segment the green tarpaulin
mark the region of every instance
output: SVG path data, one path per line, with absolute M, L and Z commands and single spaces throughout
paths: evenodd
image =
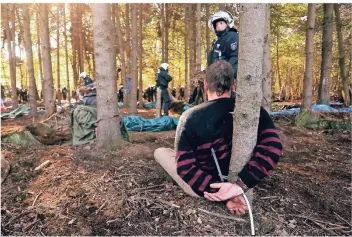
M 167 131 L 171 130 L 176 129 L 179 118 L 173 118 L 168 116 L 164 116 L 159 118 L 150 119 L 146 119 L 142 117 L 136 116 L 128 116 L 123 118 L 123 119 L 128 131 L 151 132 L 156 132 Z

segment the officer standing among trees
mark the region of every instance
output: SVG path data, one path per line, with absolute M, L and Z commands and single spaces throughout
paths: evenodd
M 208 54 L 207 61 L 208 67 L 217 60 L 224 60 L 230 63 L 232 67 L 235 76 L 235 80 L 237 79 L 238 57 L 238 51 L 239 37 L 238 32 L 236 28 L 234 28 L 234 19 L 231 13 L 227 11 L 221 10 L 211 16 L 208 22 L 208 27 L 216 34 L 218 38 L 213 41 L 212 47 Z
M 161 102 L 164 103 L 163 110 L 164 108 L 164 115 L 168 116 L 168 112 L 171 106 L 171 100 L 167 89 L 168 87 L 169 82 L 173 79 L 172 78 L 168 73 L 168 70 L 169 64 L 165 63 L 162 63 L 160 67 L 160 72 L 157 73 L 156 77 L 156 87 L 159 87 L 161 91 Z

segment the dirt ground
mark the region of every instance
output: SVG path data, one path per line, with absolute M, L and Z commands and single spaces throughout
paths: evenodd
M 172 182 L 154 160 L 153 151 L 160 146 L 173 148 L 175 131 L 154 133 L 130 133 L 133 142 L 121 150 L 108 152 L 97 149 L 94 144 L 74 148 L 69 140 L 58 145 L 44 145 L 33 147 L 23 147 L 7 144 L 1 144 L 1 155 L 11 163 L 12 167 L 10 174 L 1 186 L 1 235 L 250 235 L 249 214 L 239 217 L 229 213 L 223 204 L 190 197 L 183 193 L 179 187 Z M 280 162 L 270 177 L 254 188 L 254 220 L 257 235 L 339 235 L 348 236 L 352 234 L 351 225 L 351 131 L 314 131 L 297 127 L 286 121 L 275 121 L 284 149 Z M 26 117 L 2 122 L 1 134 L 19 130 L 33 122 L 33 118 Z M 36 172 L 35 168 L 47 160 L 51 164 Z M 142 114 L 148 119 L 153 111 L 147 111 Z

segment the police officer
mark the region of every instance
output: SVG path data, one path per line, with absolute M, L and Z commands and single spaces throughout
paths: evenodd
M 208 27 L 216 34 L 218 38 L 213 41 L 212 47 L 208 54 L 207 61 L 209 67 L 214 61 L 219 60 L 225 60 L 231 64 L 234 72 L 235 78 L 237 78 L 238 56 L 238 51 L 239 37 L 237 29 L 234 28 L 234 20 L 232 14 L 227 11 L 221 10 L 211 16 L 208 22 Z
M 80 77 L 84 82 L 84 86 L 88 86 L 89 84 L 93 83 L 92 79 L 84 72 L 83 71 L 80 75 Z
M 168 69 L 169 65 L 166 63 L 162 63 L 159 69 L 160 69 L 160 73 L 159 71 L 156 76 L 157 78 L 156 82 L 156 86 L 160 88 L 161 92 L 161 100 L 164 104 L 163 109 L 164 107 L 164 115 L 168 115 L 168 112 L 171 106 L 171 100 L 167 90 L 168 86 L 168 84 L 172 79 L 172 78 L 168 73 Z

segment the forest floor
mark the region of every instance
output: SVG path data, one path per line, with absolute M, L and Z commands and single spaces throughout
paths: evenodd
M 61 144 L 24 147 L 8 144 L 1 144 L 1 155 L 7 159 L 12 166 L 10 174 L 1 186 L 1 235 L 169 235 L 250 235 L 249 214 L 239 217 L 229 213 L 223 204 L 190 197 L 183 193 L 179 187 L 172 182 L 154 160 L 153 155 L 154 150 L 159 147 L 173 148 L 175 131 L 153 133 L 130 133 L 133 141 L 121 150 L 107 152 L 98 149 L 94 144 L 76 147 L 71 146 L 70 134 L 67 134 L 67 141 L 60 141 Z M 283 146 L 283 152 L 280 162 L 272 174 L 254 189 L 254 220 L 257 235 L 341 235 L 348 236 L 352 234 L 351 225 L 352 190 L 351 181 L 351 131 L 315 131 L 295 126 L 286 121 L 275 121 Z M 1 134 L 22 130 L 24 126 L 33 123 L 33 119 L 28 116 L 11 120 L 2 121 Z M 143 111 L 139 113 L 148 118 L 153 117 L 155 110 Z M 38 171 L 33 169 L 48 160 L 52 163 Z

